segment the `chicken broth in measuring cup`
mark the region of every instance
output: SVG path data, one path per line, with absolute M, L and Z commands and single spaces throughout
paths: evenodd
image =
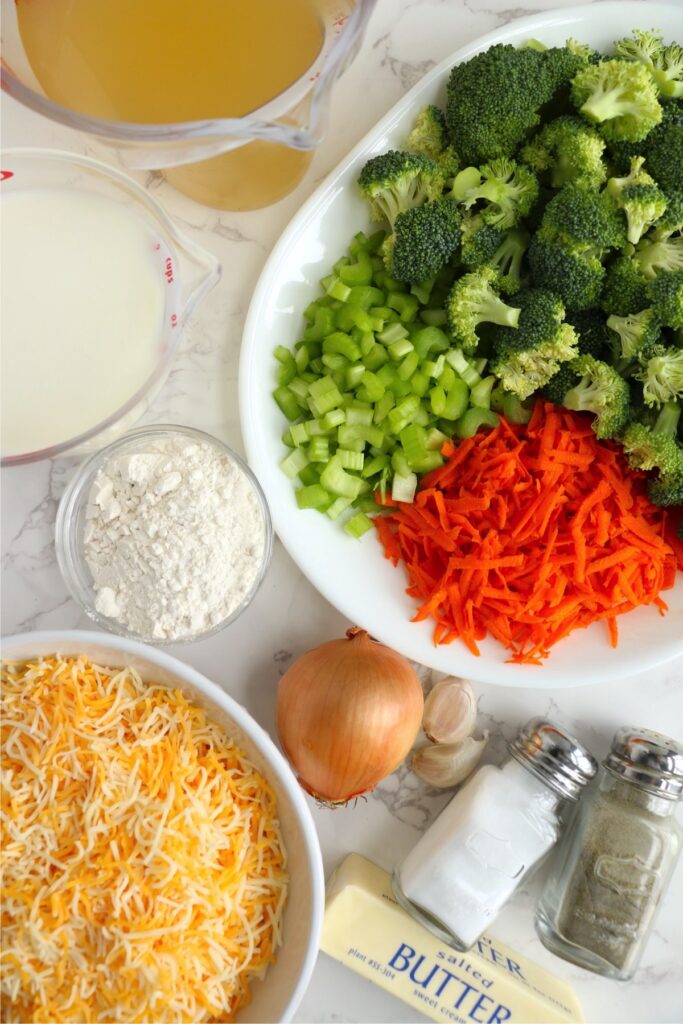
M 35 75 L 48 97 L 79 113 L 108 120 L 140 124 L 161 124 L 245 116 L 284 92 L 309 70 L 320 53 L 324 36 L 321 0 L 162 0 L 17 0 L 18 25 L 26 56 Z M 167 177 L 178 189 L 210 205 L 234 209 L 248 209 L 266 205 L 292 189 L 307 168 L 312 153 L 269 142 L 256 141 L 203 161 L 170 169 Z

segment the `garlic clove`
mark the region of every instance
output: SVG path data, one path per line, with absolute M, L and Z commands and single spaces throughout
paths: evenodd
M 488 741 L 489 734 L 486 730 L 480 740 L 468 735 L 461 743 L 426 745 L 418 749 L 413 755 L 411 766 L 414 773 L 425 782 L 437 788 L 445 788 L 457 785 L 465 780 L 479 763 Z
M 449 676 L 439 681 L 430 692 L 425 702 L 423 718 L 423 728 L 427 738 L 436 743 L 458 743 L 473 733 L 476 724 L 477 704 L 471 683 L 467 680 Z

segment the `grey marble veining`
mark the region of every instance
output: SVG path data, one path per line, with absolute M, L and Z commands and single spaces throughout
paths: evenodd
M 278 235 L 312 189 L 395 101 L 430 68 L 463 43 L 526 14 L 564 6 L 566 0 L 526 0 L 522 7 L 510 6 L 508 0 L 380 0 L 361 52 L 335 92 L 330 133 L 314 158 L 309 174 L 294 193 L 270 209 L 243 214 L 221 213 L 200 206 L 171 190 L 158 173 L 137 174 L 189 236 L 213 252 L 223 263 L 223 278 L 189 323 L 181 353 L 146 420 L 185 423 L 210 431 L 241 451 L 237 394 L 237 368 L 242 327 L 255 281 Z M 349 624 L 315 592 L 277 543 L 270 573 L 251 608 L 228 630 L 197 645 L 177 647 L 172 651 L 221 684 L 272 732 L 277 681 L 296 656 L 313 645 L 343 633 Z M 558 690 L 477 685 L 479 730 L 491 733 L 484 759 L 498 764 L 505 755 L 505 744 L 529 716 L 542 713 L 564 724 L 601 757 L 616 726 L 632 723 L 683 735 L 683 659 L 650 674 L 613 684 Z M 2 472 L 2 631 L 88 627 L 88 620 L 67 596 L 56 565 L 52 536 L 57 504 L 77 461 L 66 458 Z M 545 868 L 523 886 L 500 916 L 491 932 L 575 986 L 589 1022 L 681 1022 L 683 1016 L 683 865 L 675 877 L 636 979 L 629 986 L 606 981 L 554 958 L 540 944 L 533 931 L 533 908 Z M 330 811 L 311 803 L 328 871 L 348 852 L 355 849 L 387 867 L 406 852 L 446 803 L 450 794 L 425 786 L 405 766 L 353 806 Z M 405 1022 L 416 1019 L 414 1012 L 322 955 L 297 1017 L 298 1022 Z M 84 152 L 116 164 L 118 156 L 98 142 L 42 119 L 3 96 L 3 140 L 6 145 L 42 145 Z M 431 673 L 422 671 L 427 688 Z

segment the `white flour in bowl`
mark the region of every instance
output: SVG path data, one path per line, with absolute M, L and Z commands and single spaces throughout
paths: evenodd
M 263 562 L 266 538 L 263 512 L 252 485 L 238 463 L 212 444 L 178 436 L 148 442 L 138 450 L 114 456 L 97 474 L 89 495 L 84 543 L 86 560 L 93 577 L 96 610 L 141 636 L 168 641 L 207 631 L 230 615 L 251 591 Z

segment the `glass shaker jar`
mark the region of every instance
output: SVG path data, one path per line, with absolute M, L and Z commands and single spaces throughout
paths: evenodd
M 575 801 L 597 770 L 597 763 L 587 750 L 562 729 L 547 720 L 536 718 L 529 721 L 509 748 L 511 757 L 500 767 L 485 765 L 461 789 L 394 872 L 393 885 L 396 899 L 408 912 L 447 943 L 462 951 L 474 945 L 520 882 L 556 843 L 561 829 L 561 810 L 566 800 Z
M 620 980 L 629 980 L 636 969 L 658 905 L 670 879 L 681 845 L 681 834 L 673 816 L 677 800 L 683 798 L 683 746 L 653 731 L 624 728 L 617 732 L 604 763 L 598 792 L 581 807 L 577 822 L 558 851 L 555 868 L 542 895 L 536 917 L 536 928 L 543 943 L 554 953 L 591 971 Z

